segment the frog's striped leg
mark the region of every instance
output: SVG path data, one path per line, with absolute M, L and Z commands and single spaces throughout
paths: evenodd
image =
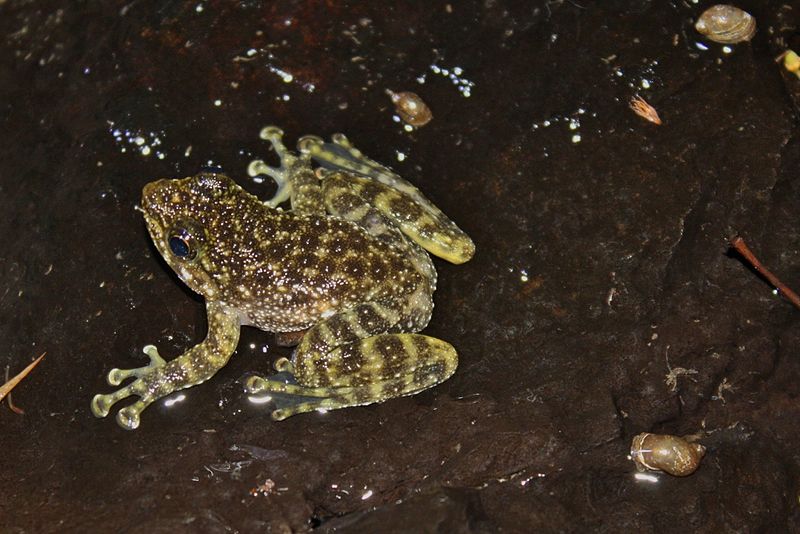
M 453 374 L 457 366 L 457 354 L 452 345 L 436 338 L 417 334 L 383 334 L 338 347 L 323 357 L 316 355 L 317 361 L 306 365 L 306 372 L 314 384 L 329 384 L 325 386 L 307 386 L 251 376 L 246 385 L 251 394 L 268 392 L 300 397 L 302 401 L 276 409 L 272 414 L 273 419 L 282 420 L 296 414 L 319 410 L 331 410 L 380 402 L 393 398 L 415 394 L 443 382 Z M 287 362 L 279 367 L 284 371 L 294 372 L 294 366 Z M 335 374 L 324 362 L 334 361 L 338 363 Z M 315 356 L 307 355 L 304 360 L 314 360 Z M 301 383 L 301 378 L 295 375 L 296 380 Z
M 310 158 L 304 154 L 299 157 L 289 150 L 282 141 L 283 131 L 275 126 L 265 126 L 260 133 L 260 137 L 270 143 L 280 159 L 280 167 L 271 167 L 262 160 L 252 160 L 247 171 L 250 176 L 265 174 L 271 177 L 276 183 L 278 188 L 273 198 L 264 202 L 269 206 L 274 208 L 289 199 L 293 211 L 324 214 L 320 184 L 310 165 Z
M 413 198 L 419 204 L 432 213 L 438 214 L 446 218 L 439 209 L 414 186 L 388 168 L 369 158 L 353 145 L 343 133 L 334 133 L 331 138 L 331 142 L 327 143 L 320 137 L 312 135 L 307 135 L 300 138 L 297 145 L 298 149 L 302 154 L 307 155 L 325 168 L 331 170 L 343 170 L 374 179 Z
M 336 173 L 325 178 L 323 185 L 323 193 L 326 208 L 330 213 L 355 223 L 365 229 L 372 235 L 396 246 L 413 262 L 417 270 L 429 284 L 431 293 L 435 290 L 437 277 L 436 271 L 430 256 L 416 245 L 405 238 L 401 230 L 384 214 L 376 207 L 369 204 L 351 186 L 352 180 L 362 180 L 351 175 Z
M 339 214 L 346 218 L 352 218 L 345 214 L 344 209 L 359 214 L 350 206 L 359 206 L 354 199 L 358 198 L 361 205 L 372 207 L 383 215 L 392 225 L 397 227 L 415 243 L 434 254 L 453 263 L 459 264 L 469 260 L 474 253 L 475 247 L 471 239 L 453 223 L 448 219 L 437 219 L 410 197 L 382 183 L 366 178 L 335 172 L 323 177 L 323 193 L 328 211 Z
M 256 394 L 272 392 L 295 397 L 297 401 L 274 411 L 272 415 L 274 419 L 284 419 L 292 415 L 319 409 L 329 410 L 380 402 L 396 397 L 414 394 L 438 384 L 450 377 L 457 367 L 457 354 L 451 345 L 441 340 L 424 335 L 404 333 L 384 333 L 410 324 L 412 330 L 424 327 L 431 313 L 398 313 L 390 306 L 377 303 L 366 303 L 329 318 L 310 329 L 296 350 L 291 363 L 282 359 L 275 365 L 278 371 L 292 374 L 297 384 L 254 376 L 248 379 L 245 386 L 249 393 Z
M 119 425 L 128 430 L 136 429 L 140 423 L 140 414 L 153 402 L 171 393 L 206 381 L 225 365 L 236 347 L 239 338 L 240 324 L 237 316 L 222 309 L 217 303 L 207 303 L 209 330 L 205 340 L 172 361 L 166 362 L 158 353 L 157 349 L 151 345 L 145 346 L 144 351 L 150 358 L 150 364 L 141 368 L 124 370 L 113 369 L 108 373 L 107 380 L 110 385 L 117 386 L 126 379 L 134 377 L 134 381 L 112 393 L 95 395 L 91 403 L 92 412 L 97 417 L 106 417 L 112 406 L 121 400 L 134 395 L 138 396 L 139 400 L 119 411 L 116 418 Z
M 314 136 L 304 136 L 298 143 L 299 151 L 332 171 L 343 170 L 364 177 L 359 180 L 353 180 L 363 191 L 364 201 L 376 207 L 391 220 L 399 225 L 406 235 L 432 253 L 453 263 L 459 264 L 469 260 L 474 253 L 475 245 L 465 233 L 414 186 L 391 170 L 370 159 L 353 146 L 343 134 L 333 134 L 331 143 L 325 143 L 321 138 Z M 329 172 L 324 179 L 328 181 L 331 175 L 342 177 L 341 173 Z

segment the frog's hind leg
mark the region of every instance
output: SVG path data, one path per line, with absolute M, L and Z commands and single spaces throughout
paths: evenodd
M 335 173 L 325 178 L 323 182 L 323 194 L 327 210 L 333 214 L 357 224 L 368 231 L 372 235 L 384 241 L 394 245 L 413 263 L 416 269 L 430 284 L 429 291 L 433 292 L 436 286 L 437 274 L 431 258 L 419 247 L 405 238 L 401 230 L 396 224 L 376 207 L 369 204 L 352 186 L 353 180 L 362 180 L 356 177 Z
M 299 157 L 287 148 L 282 141 L 283 131 L 275 126 L 265 126 L 260 133 L 260 137 L 270 143 L 280 159 L 280 167 L 269 166 L 262 160 L 254 160 L 249 164 L 247 172 L 252 177 L 262 174 L 266 174 L 274 180 L 278 187 L 274 196 L 264 203 L 273 208 L 289 199 L 293 211 L 323 214 L 324 209 L 319 181 L 311 168 L 309 156 L 303 154 Z
M 392 188 L 403 192 L 413 197 L 421 204 L 434 211 L 439 211 L 416 187 L 386 167 L 368 157 L 355 147 L 343 133 L 334 133 L 331 138 L 331 142 L 327 143 L 320 137 L 312 135 L 303 136 L 298 141 L 297 148 L 302 154 L 307 155 L 323 167 L 330 170 L 342 170 L 374 179 Z
M 382 334 L 337 347 L 327 354 L 297 354 L 298 366 L 305 367 L 303 374 L 287 360 L 279 361 L 275 367 L 284 372 L 288 370 L 294 374 L 297 384 L 254 376 L 247 380 L 246 387 L 250 393 L 273 393 L 290 400 L 283 400 L 272 414 L 273 419 L 282 420 L 293 415 L 318 410 L 331 410 L 380 402 L 397 397 L 412 395 L 441 383 L 450 377 L 457 367 L 457 354 L 451 344 L 435 338 L 418 334 Z
M 272 417 L 282 419 L 291 415 L 317 409 L 334 409 L 379 402 L 395 397 L 414 394 L 446 380 L 454 372 L 457 365 L 457 354 L 450 344 L 432 337 L 409 333 L 391 333 L 401 330 L 414 332 L 426 327 L 432 306 L 428 292 L 423 292 L 401 300 L 404 304 L 391 300 L 365 303 L 335 315 L 317 324 L 308 331 L 295 351 L 292 362 L 282 359 L 275 363 L 278 375 L 267 379 L 255 376 L 249 378 L 246 384 L 247 392 L 254 394 L 275 392 L 283 399 L 289 398 L 289 405 L 278 406 Z
M 459 264 L 469 260 L 474 254 L 475 246 L 471 239 L 452 221 L 415 187 L 397 174 L 366 156 L 350 143 L 343 134 L 334 134 L 330 144 L 315 136 L 304 136 L 298 143 L 298 150 L 330 170 L 324 177 L 325 184 L 337 176 L 340 181 L 346 176 L 335 171 L 346 171 L 359 176 L 348 178 L 365 202 L 375 207 L 388 218 L 397 224 L 406 235 L 430 252 L 450 262 Z M 330 195 L 325 190 L 324 195 L 328 201 Z
M 409 253 L 421 269 L 430 280 L 435 281 L 436 275 L 430 257 L 421 249 L 425 249 L 436 255 L 454 263 L 464 263 L 474 254 L 474 243 L 449 218 L 442 222 L 434 219 L 409 197 L 383 184 L 367 179 L 341 173 L 332 173 L 323 178 L 323 196 L 328 211 L 362 226 L 375 236 L 392 242 Z

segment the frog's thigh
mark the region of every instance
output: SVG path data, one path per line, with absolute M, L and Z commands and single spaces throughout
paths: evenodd
M 401 333 L 378 335 L 337 347 L 322 358 L 318 358 L 314 352 L 298 353 L 294 361 L 295 376 L 299 384 L 308 387 L 350 388 L 361 389 L 358 394 L 363 395 L 356 404 L 362 404 L 414 393 L 430 387 L 448 378 L 457 367 L 457 355 L 452 345 L 439 339 L 419 334 Z
M 328 212 L 355 223 L 365 229 L 372 235 L 405 248 L 403 235 L 394 223 L 384 214 L 359 195 L 355 186 L 357 178 L 339 173 L 334 173 L 326 176 L 323 181 L 322 190 L 325 206 Z
M 309 386 L 326 386 L 317 370 L 322 367 L 329 368 L 334 374 L 342 363 L 338 358 L 335 349 L 340 346 L 345 346 L 377 335 L 399 330 L 398 325 L 402 324 L 405 331 L 416 331 L 427 325 L 428 315 L 409 308 L 408 313 L 402 313 L 404 307 L 391 300 L 385 300 L 361 304 L 331 317 L 317 324 L 308 331 L 299 344 L 293 358 L 294 367 L 293 372 L 299 383 Z
M 338 347 L 321 359 L 313 352 L 296 354 L 294 369 L 302 368 L 303 372 L 295 375 L 297 385 L 262 379 L 255 383 L 260 391 L 268 391 L 287 394 L 295 397 L 298 401 L 285 403 L 272 413 L 273 419 L 281 420 L 296 414 L 322 409 L 330 410 L 381 402 L 392 398 L 416 394 L 448 379 L 455 371 L 458 361 L 456 350 L 447 342 L 425 335 L 401 333 L 378 335 Z

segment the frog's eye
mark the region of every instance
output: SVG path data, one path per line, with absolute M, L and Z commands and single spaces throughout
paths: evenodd
M 185 260 L 192 260 L 196 258 L 198 253 L 202 234 L 193 229 L 193 225 L 187 224 L 180 224 L 172 228 L 168 235 L 167 241 L 171 252 L 175 257 Z
M 196 253 L 192 247 L 189 239 L 184 234 L 170 235 L 169 242 L 170 249 L 175 256 L 185 259 L 192 259 Z

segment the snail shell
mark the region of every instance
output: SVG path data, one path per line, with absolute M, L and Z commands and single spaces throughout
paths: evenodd
M 432 120 L 433 116 L 431 111 L 422 99 L 416 94 L 412 92 L 394 92 L 388 89 L 385 91 L 390 97 L 395 106 L 395 110 L 402 120 L 406 123 L 412 126 L 419 127 L 423 126 Z
M 662 434 L 640 433 L 633 438 L 630 455 L 639 470 L 663 471 L 674 476 L 687 476 L 691 474 L 698 468 L 705 453 L 705 447 L 697 443 L 692 443 L 683 438 L 677 436 Z
M 695 25 L 697 31 L 713 41 L 724 44 L 734 44 L 751 40 L 756 31 L 756 20 L 749 13 L 734 6 L 725 4 L 719 4 L 711 7 L 701 14 Z

